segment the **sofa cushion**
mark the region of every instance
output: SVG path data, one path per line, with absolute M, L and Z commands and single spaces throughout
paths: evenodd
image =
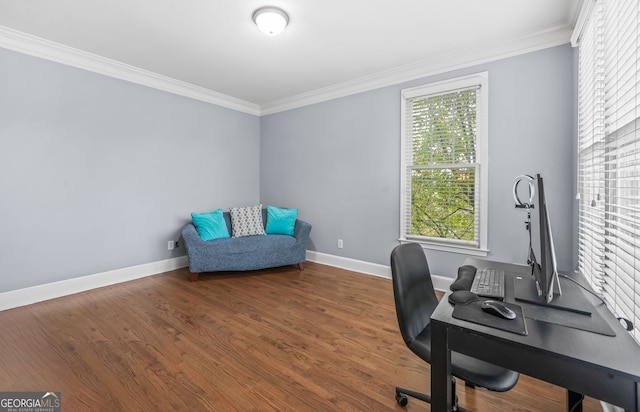
M 286 253 L 295 244 L 296 239 L 290 236 L 278 235 L 258 236 L 248 236 L 240 238 L 232 238 L 225 240 L 218 240 L 216 246 L 218 249 L 218 258 L 223 259 L 226 257 L 236 261 L 236 264 L 241 263 L 237 260 L 244 260 L 249 261 L 260 256 L 260 261 L 272 255 L 278 256 Z
M 264 224 L 262 218 L 262 204 L 254 206 L 239 208 L 230 208 L 230 212 L 232 232 L 233 237 L 240 237 L 258 235 L 265 235 Z
M 295 224 L 297 218 L 298 210 L 297 208 L 294 209 L 280 208 L 272 206 L 267 206 L 267 221 L 265 230 L 267 234 L 279 234 L 293 236 L 294 232 Z
M 203 240 L 210 240 L 230 237 L 226 223 L 223 216 L 223 212 L 220 208 L 212 212 L 202 213 L 191 213 L 192 219 L 198 233 Z

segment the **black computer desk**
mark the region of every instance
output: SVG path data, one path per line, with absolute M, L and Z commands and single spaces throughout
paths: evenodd
M 462 353 L 540 379 L 567 389 L 567 404 L 568 408 L 581 400 L 583 394 L 622 407 L 628 411 L 640 412 L 640 347 L 599 300 L 584 292 L 584 299 L 590 301 L 594 311 L 601 315 L 616 333 L 613 337 L 528 318 L 526 314 L 529 304 L 515 301 L 513 294 L 513 278 L 524 274 L 528 276 L 529 270 L 528 266 L 508 264 L 477 259 L 470 259 L 465 263 L 480 267 L 503 269 L 510 281 L 506 282 L 505 301 L 519 304 L 523 307 L 528 334 L 524 336 L 461 320 L 452 317 L 453 307 L 445 296 L 431 316 L 432 340 L 431 381 L 432 411 L 451 411 L 451 376 L 450 351 Z M 581 403 L 573 411 L 582 412 Z M 544 308 L 541 310 L 558 310 Z M 573 291 L 580 291 L 577 287 Z

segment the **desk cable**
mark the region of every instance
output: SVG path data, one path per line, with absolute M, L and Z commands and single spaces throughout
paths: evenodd
M 527 258 L 527 264 L 531 264 L 536 261 L 535 257 L 533 253 L 532 244 L 531 221 L 531 211 L 534 207 L 533 200 L 535 193 L 534 178 L 529 175 L 521 175 L 516 177 L 513 184 L 513 196 L 515 203 L 515 207 L 525 209 L 527 212 L 527 218 L 525 222 L 525 227 L 529 236 L 529 250 Z M 526 180 L 528 185 L 528 199 L 525 203 L 520 199 L 520 195 L 518 191 L 518 185 L 522 180 Z
M 605 300 L 599 295 L 586 287 L 574 279 L 564 274 L 558 274 L 558 276 L 566 279 L 572 282 L 591 294 L 600 300 L 602 304 L 606 304 Z
M 581 405 L 583 400 L 584 400 L 585 397 L 582 393 L 580 396 L 580 399 L 576 401 L 572 407 L 570 408 L 569 412 L 573 412 L 579 405 Z
M 558 274 L 558 276 L 569 280 L 599 299 L 602 303 L 606 305 L 605 301 L 602 297 L 586 287 L 574 279 L 564 274 Z M 633 323 L 628 319 L 620 317 L 615 317 L 622 325 L 627 331 L 632 331 L 634 328 Z

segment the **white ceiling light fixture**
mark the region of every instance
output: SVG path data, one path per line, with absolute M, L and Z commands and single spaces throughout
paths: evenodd
M 255 11 L 252 18 L 255 23 L 261 31 L 270 36 L 275 36 L 281 33 L 287 25 L 289 21 L 288 15 L 282 10 L 278 8 L 268 6 L 270 7 L 263 7 Z

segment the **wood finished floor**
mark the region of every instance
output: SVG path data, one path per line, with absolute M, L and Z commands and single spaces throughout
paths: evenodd
M 405 409 L 397 405 L 394 398 L 394 385 L 427 391 L 429 387 L 429 367 L 405 347 L 397 328 L 390 280 L 356 273 L 308 262 L 303 272 L 291 267 L 236 274 L 205 274 L 195 283 L 188 282 L 189 270 L 183 269 L 23 307 L 0 312 L 0 391 L 61 391 L 63 411 L 430 411 L 429 405 L 413 399 Z M 545 412 L 565 410 L 565 390 L 522 375 L 519 384 L 507 393 L 496 393 L 457 385 L 460 404 L 471 411 L 520 411 Z M 593 399 L 586 399 L 584 412 L 601 411 L 599 404 Z

